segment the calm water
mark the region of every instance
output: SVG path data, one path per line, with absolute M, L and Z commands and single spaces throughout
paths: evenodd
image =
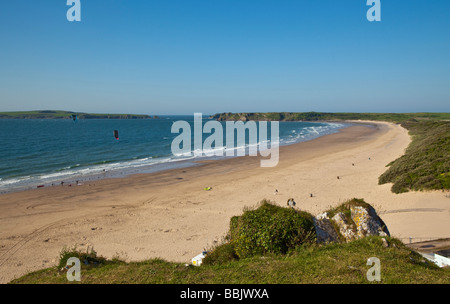
M 44 185 L 58 184 L 62 181 L 72 182 L 76 180 L 85 181 L 95 178 L 122 176 L 126 174 L 157 171 L 176 167 L 191 166 L 196 159 L 192 155 L 174 156 L 171 152 L 172 140 L 180 134 L 171 133 L 171 126 L 175 121 L 184 120 L 189 122 L 193 131 L 193 116 L 162 116 L 158 119 L 134 120 L 103 119 L 91 120 L 36 120 L 23 119 L 18 120 L 0 119 L 0 192 L 9 192 Z M 339 123 L 280 122 L 280 146 L 307 140 L 335 132 L 346 125 Z M 119 130 L 119 140 L 116 140 L 113 134 L 114 130 Z M 204 133 L 203 140 L 210 135 Z

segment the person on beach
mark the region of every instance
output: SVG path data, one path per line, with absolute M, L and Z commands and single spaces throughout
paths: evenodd
M 289 207 L 294 208 L 296 204 L 296 203 L 293 198 L 289 198 L 291 199 L 288 199 L 287 204 Z

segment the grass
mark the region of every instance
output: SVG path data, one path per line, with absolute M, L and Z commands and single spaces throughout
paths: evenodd
M 405 154 L 388 165 L 389 169 L 379 177 L 379 184 L 393 183 L 392 190 L 395 193 L 400 193 L 407 192 L 411 190 L 417 191 L 430 190 L 450 190 L 450 121 L 422 121 L 413 119 L 402 122 L 401 125 L 407 129 L 412 137 L 412 141 L 405 152 Z
M 211 249 L 200 267 L 157 259 L 127 263 L 117 258 L 110 260 L 100 256 L 93 250 L 79 251 L 74 248 L 66 248 L 61 251 L 59 262 L 57 266 L 30 273 L 9 283 L 14 284 L 174 284 L 349 284 L 372 284 L 376 283 L 395 284 L 448 284 L 450 280 L 450 268 L 440 268 L 403 244 L 400 240 L 388 237 L 370 236 L 349 242 L 318 244 L 308 235 L 309 215 L 297 212 L 289 208 L 281 208 L 263 200 L 256 209 L 246 209 L 242 216 L 232 218 L 230 222 L 230 233 L 223 243 Z M 241 253 L 235 239 L 240 237 L 240 228 L 250 224 L 249 232 L 256 226 L 261 230 L 270 237 L 262 237 L 270 246 L 261 246 L 264 242 L 258 242 L 257 238 L 249 238 L 255 242 L 248 246 L 260 248 Z M 78 257 L 81 263 L 81 282 L 68 281 L 66 273 L 67 269 L 66 264 L 69 257 Z M 297 236 L 293 238 L 280 235 L 276 226 L 264 227 L 269 217 L 281 215 L 294 221 L 282 221 L 281 227 L 288 230 L 287 236 Z M 368 281 L 367 274 L 373 265 L 366 262 L 373 257 L 379 258 L 381 267 L 381 281 Z M 345 206 L 336 208 L 335 213 L 353 204 L 357 205 L 366 204 L 360 200 L 350 200 Z M 302 227 L 299 234 L 291 228 L 299 226 L 298 218 Z
M 338 244 L 299 246 L 285 254 L 272 254 L 222 262 L 211 265 L 204 264 L 198 267 L 156 259 L 139 262 L 125 263 L 118 260 L 106 262 L 94 267 L 81 264 L 81 282 L 69 282 L 64 271 L 60 271 L 57 267 L 49 268 L 28 274 L 11 282 L 13 284 L 124 284 L 241 284 L 349 284 L 448 284 L 450 280 L 450 268 L 440 268 L 405 246 L 399 240 L 386 237 L 390 246 L 384 247 L 381 237 L 367 237 L 350 243 Z M 366 274 L 371 267 L 366 261 L 371 257 L 376 257 L 380 259 L 381 267 L 381 282 L 368 282 Z
M 82 263 L 87 267 L 91 268 L 93 267 L 97 267 L 114 263 L 121 263 L 122 261 L 117 258 L 113 258 L 112 260 L 108 260 L 105 258 L 97 255 L 97 252 L 92 248 L 88 247 L 85 251 L 81 251 L 74 247 L 72 248 L 63 248 L 61 252 L 60 251 L 59 262 L 57 268 L 58 269 L 62 270 L 66 267 L 68 259 L 74 257 L 79 259 L 81 263 Z
M 362 199 L 353 198 L 353 199 L 347 201 L 341 204 L 336 207 L 329 210 L 327 210 L 328 216 L 331 218 L 335 215 L 340 212 L 344 213 L 348 219 L 351 219 L 350 207 L 357 207 L 370 208 L 371 206 Z

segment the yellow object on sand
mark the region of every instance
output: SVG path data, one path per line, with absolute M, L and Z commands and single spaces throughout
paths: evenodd
M 211 187 L 205 187 L 204 190 L 207 191 L 211 190 L 213 188 Z

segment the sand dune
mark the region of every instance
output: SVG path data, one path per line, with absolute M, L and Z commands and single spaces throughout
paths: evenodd
M 407 239 L 450 237 L 450 199 L 442 192 L 413 192 L 394 195 L 390 190 L 391 185 L 378 185 L 378 178 L 386 169 L 385 165 L 403 154 L 410 141 L 407 131 L 398 125 L 387 123 L 366 123 L 371 125 L 358 125 L 347 128 L 336 134 L 329 135 L 307 142 L 281 147 L 279 165 L 273 168 L 260 168 L 259 157 L 244 157 L 205 162 L 200 166 L 173 170 L 151 174 L 141 174 L 119 179 L 102 180 L 73 187 L 59 186 L 0 195 L 0 282 L 5 283 L 28 272 L 55 265 L 61 248 L 77 245 L 81 248 L 91 245 L 101 255 L 107 257 L 117 256 L 126 260 L 140 260 L 159 257 L 172 261 L 187 262 L 204 249 L 220 241 L 227 231 L 230 217 L 241 214 L 243 207 L 253 205 L 265 198 L 284 206 L 288 198 L 293 197 L 297 203 L 297 208 L 316 214 L 349 198 L 363 198 L 374 206 L 388 226 L 392 236 Z M 212 187 L 212 191 L 203 191 L 206 186 Z

